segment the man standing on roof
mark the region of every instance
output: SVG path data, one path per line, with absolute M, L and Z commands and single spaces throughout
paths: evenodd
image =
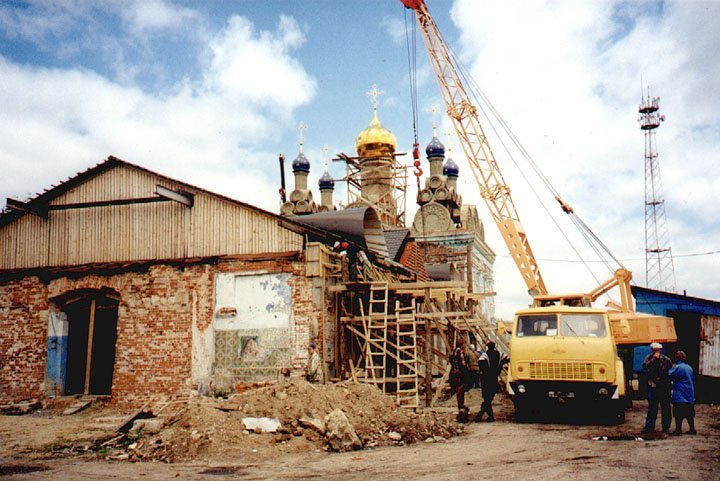
M 358 279 L 358 251 L 356 247 L 352 244 L 347 242 L 343 242 L 342 245 L 346 253 L 348 265 L 348 274 L 350 282 L 356 282 Z
M 658 411 L 658 405 L 660 406 L 662 431 L 665 433 L 670 433 L 671 417 L 671 381 L 668 373 L 672 366 L 672 361 L 666 356 L 662 354 L 662 350 L 663 346 L 659 343 L 653 342 L 650 346 L 652 353 L 647 356 L 642 365 L 648 375 L 648 390 L 647 395 L 648 403 L 647 414 L 645 423 L 642 433 L 650 433 L 654 432 Z

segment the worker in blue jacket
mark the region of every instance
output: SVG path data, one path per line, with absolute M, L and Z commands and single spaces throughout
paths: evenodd
M 696 433 L 694 422 L 695 411 L 694 406 L 695 402 L 694 389 L 694 373 L 692 367 L 686 363 L 686 354 L 680 350 L 675 353 L 675 365 L 669 370 L 668 374 L 673 383 L 672 388 L 672 395 L 673 411 L 675 422 L 675 431 L 671 434 L 676 435 L 682 435 L 681 427 L 683 419 L 687 419 L 689 430 L 687 434 L 695 435 Z

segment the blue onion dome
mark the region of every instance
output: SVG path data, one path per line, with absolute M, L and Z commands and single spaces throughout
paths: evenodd
M 319 188 L 322 190 L 329 189 L 333 189 L 334 187 L 334 180 L 329 174 L 326 170 L 323 175 L 320 178 L 318 182 Z
M 457 164 L 450 158 L 443 164 L 443 175 L 450 177 L 458 177 L 459 173 L 459 168 Z
M 442 143 L 437 137 L 438 136 L 433 136 L 432 140 L 427 144 L 426 149 L 425 148 L 427 157 L 437 157 L 444 156 L 445 152 L 445 147 Z
M 292 168 L 293 172 L 310 172 L 310 163 L 302 151 L 298 155 L 292 162 Z

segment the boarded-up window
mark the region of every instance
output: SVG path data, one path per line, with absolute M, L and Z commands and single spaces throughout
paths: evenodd
M 700 348 L 699 374 L 712 377 L 720 378 L 720 316 L 703 315 L 701 319 Z
M 215 338 L 215 373 L 230 376 L 233 380 L 246 382 L 274 379 L 280 367 L 289 367 L 291 358 L 291 326 L 290 322 L 292 302 L 291 289 L 288 283 L 291 275 L 285 273 L 252 275 L 224 274 L 216 275 L 216 301 L 214 318 Z

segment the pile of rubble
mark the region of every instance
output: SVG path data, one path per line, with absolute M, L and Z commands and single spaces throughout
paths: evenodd
M 285 383 L 261 387 L 235 394 L 225 399 L 198 397 L 191 399 L 185 408 L 163 423 L 154 423 L 148 419 L 138 420 L 132 430 L 115 444 L 111 457 L 116 459 L 174 461 L 259 457 L 289 452 L 327 451 L 343 451 L 388 445 L 399 445 L 417 442 L 441 442 L 462 432 L 462 426 L 455 423 L 452 413 L 443 414 L 427 411 L 419 412 L 397 407 L 391 398 L 370 385 L 351 383 L 318 385 L 299 380 L 293 380 Z

